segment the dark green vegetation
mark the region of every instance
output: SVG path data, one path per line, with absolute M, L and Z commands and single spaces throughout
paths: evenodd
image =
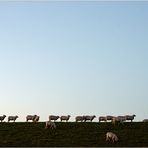
M 45 123 L 41 122 L 39 123 L 0 123 L 0 146 L 55 146 L 65 146 L 63 147 L 70 146 L 80 146 L 85 147 L 87 146 L 91 147 L 96 146 L 94 147 L 105 146 L 133 146 L 148 147 L 148 124 L 146 123 L 140 123 L 136 122 L 132 123 L 124 123 L 124 125 L 120 125 L 114 126 L 110 123 L 74 123 L 76 122 L 62 123 L 58 122 L 56 123 L 57 127 L 58 128 L 53 130 L 49 129 L 45 129 Z M 105 135 L 107 131 L 111 131 L 115 133 L 116 133 L 120 140 L 116 143 L 108 142 L 105 141 Z

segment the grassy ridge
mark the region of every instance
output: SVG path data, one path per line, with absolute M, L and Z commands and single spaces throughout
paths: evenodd
M 91 147 L 96 146 L 94 147 L 105 146 L 137 146 L 148 147 L 148 124 L 146 123 L 136 123 L 138 122 L 130 123 L 124 123 L 124 125 L 113 126 L 111 123 L 74 123 L 76 122 L 62 123 L 58 122 L 56 123 L 57 127 L 57 129 L 53 130 L 49 129 L 45 129 L 45 123 L 41 122 L 37 123 L 27 123 L 23 122 L 25 123 L 0 123 L 0 146 L 54 146 L 65 146 L 80 146 L 87 147 L 85 146 Z M 115 143 L 105 141 L 105 133 L 107 132 L 110 131 L 114 132 L 118 135 L 119 139 L 119 142 Z

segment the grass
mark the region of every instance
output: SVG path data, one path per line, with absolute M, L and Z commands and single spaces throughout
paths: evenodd
M 56 122 L 57 127 L 58 128 L 53 130 L 49 129 L 45 129 L 45 123 L 41 122 L 37 123 L 29 123 L 21 122 L 23 123 L 16 122 L 18 123 L 0 123 L 0 146 L 20 146 L 18 147 L 24 146 L 22 147 L 29 146 L 39 146 L 43 147 L 45 146 L 52 147 L 56 147 L 60 146 L 65 147 L 107 147 L 111 146 L 116 147 L 125 147 L 129 146 L 140 147 L 148 147 L 148 125 L 147 123 L 137 122 L 129 123 L 124 123 L 124 125 L 120 125 L 114 126 L 110 123 L 99 123 L 95 122 L 89 123 L 90 122 L 82 123 L 78 123 L 72 122 L 66 123 Z M 120 140 L 116 143 L 108 142 L 105 141 L 105 135 L 107 131 L 111 131 L 115 133 L 116 133 Z

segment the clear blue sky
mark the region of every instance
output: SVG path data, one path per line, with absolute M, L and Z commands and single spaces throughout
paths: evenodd
M 0 2 L 0 102 L 1 100 L 0 114 L 13 115 L 19 115 L 18 121 L 24 121 L 27 114 L 39 114 L 42 121 L 47 120 L 49 114 L 64 115 L 70 114 L 73 118 L 77 115 L 89 114 L 99 116 L 108 114 L 115 115 L 136 114 L 136 120 L 141 120 L 148 117 L 148 35 L 148 2 L 67 2 Z

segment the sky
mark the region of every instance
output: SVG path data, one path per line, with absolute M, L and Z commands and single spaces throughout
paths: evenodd
M 121 115 L 132 114 L 136 115 L 135 121 L 140 121 L 148 117 L 148 63 L 148 2 L 144 2 L 137 1 L 133 2 L 123 1 L 106 2 L 98 1 L 55 1 L 57 2 L 49 1 L 31 1 L 27 2 L 15 1 L 0 1 L 0 98 L 1 104 L 0 111 L 0 115 L 19 115 L 18 121 L 25 121 L 26 115 L 32 114 L 36 114 L 40 116 L 40 121 L 48 120 L 48 115 L 71 115 L 71 121 L 74 121 L 75 116 L 80 115 L 97 115 L 96 121 L 98 121 L 98 117 L 104 115 L 112 115 L 116 116 Z

